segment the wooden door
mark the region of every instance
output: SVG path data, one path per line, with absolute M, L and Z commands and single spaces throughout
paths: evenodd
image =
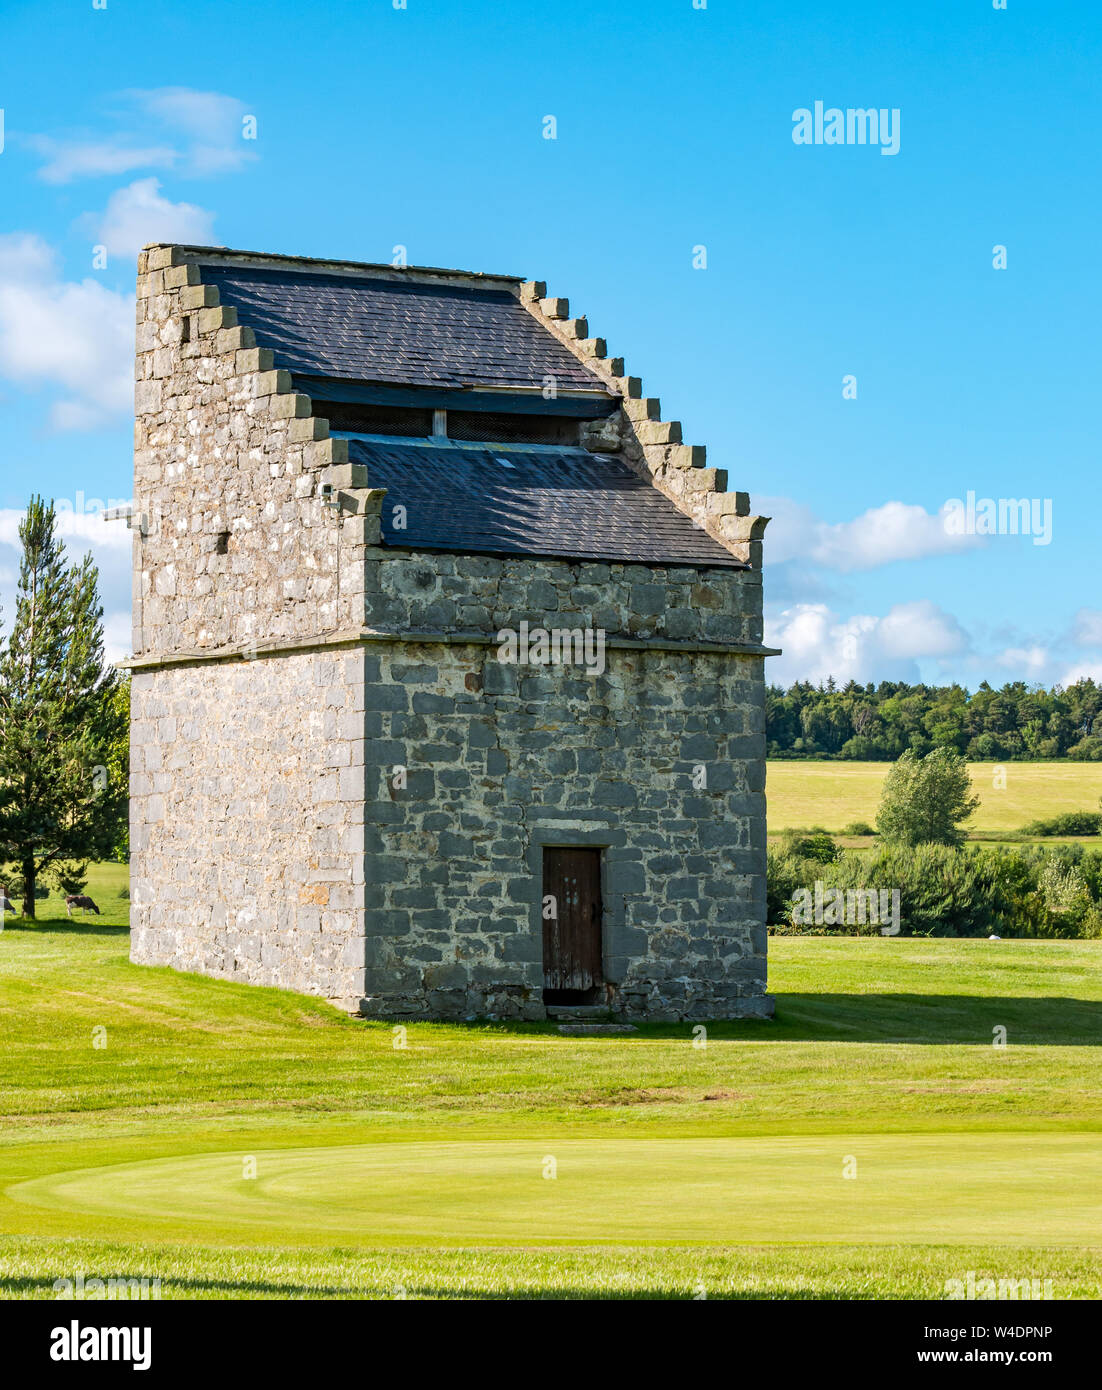
M 601 850 L 585 848 L 545 847 L 543 853 L 543 947 L 545 992 L 573 994 L 596 990 L 602 984 L 601 889 Z

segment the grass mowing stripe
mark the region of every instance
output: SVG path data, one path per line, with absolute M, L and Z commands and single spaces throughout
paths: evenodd
M 1102 1162 L 1102 1135 L 840 1135 L 812 1138 L 763 1136 L 749 1139 L 566 1138 L 546 1133 L 525 1140 L 399 1143 L 195 1155 L 52 1174 L 8 1188 L 9 1200 L 112 1219 L 121 1232 L 141 1213 L 136 1232 L 163 1229 L 169 1238 L 192 1226 L 269 1241 L 312 1244 L 340 1241 L 352 1247 L 393 1243 L 495 1245 L 778 1242 L 1071 1244 L 1102 1239 L 1102 1190 L 1094 1179 Z

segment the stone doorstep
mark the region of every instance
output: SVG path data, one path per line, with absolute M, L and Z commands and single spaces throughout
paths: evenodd
M 591 1005 L 549 1005 L 545 1009 L 547 1020 L 552 1021 L 578 1023 L 608 1021 L 612 1012 L 607 1004 Z
M 591 1035 L 627 1034 L 638 1032 L 638 1028 L 634 1024 L 612 1023 L 559 1023 L 556 1030 L 561 1034 L 570 1036 Z

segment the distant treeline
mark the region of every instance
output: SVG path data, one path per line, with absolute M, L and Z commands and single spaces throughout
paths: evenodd
M 770 685 L 766 694 L 766 723 L 769 757 L 895 760 L 909 748 L 922 755 L 939 746 L 953 748 L 969 759 L 980 761 L 1070 759 L 1102 762 L 1102 686 L 1086 678 L 1067 688 L 1042 689 L 1019 681 L 995 690 L 985 680 L 973 694 L 959 685 L 940 687 L 892 682 L 862 685 L 852 681 L 840 688 L 832 679 L 817 686 L 809 682 L 796 683 L 787 690 Z

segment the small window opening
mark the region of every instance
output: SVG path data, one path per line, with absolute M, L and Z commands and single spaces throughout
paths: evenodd
M 579 426 L 576 420 L 564 417 L 448 410 L 447 415 L 447 432 L 450 438 L 464 442 L 525 443 L 559 445 L 577 445 L 579 436 Z
M 230 531 L 222 531 L 217 534 L 215 544 L 215 553 L 221 555 L 228 555 L 230 535 Z
M 333 430 L 401 437 L 428 438 L 433 434 L 433 411 L 429 409 L 417 409 L 380 405 L 347 405 L 336 403 L 322 405 L 318 403 L 318 410 L 326 415 Z
M 498 444 L 522 443 L 555 446 L 578 446 L 580 434 L 580 421 L 567 417 L 429 408 L 417 408 L 383 405 L 335 403 L 318 404 L 333 431 L 430 440 Z

